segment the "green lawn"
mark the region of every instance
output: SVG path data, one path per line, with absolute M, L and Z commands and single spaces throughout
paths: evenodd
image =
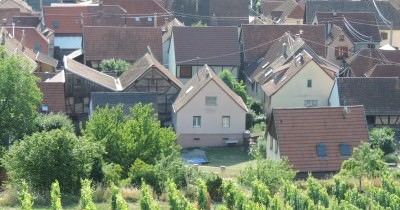
M 244 169 L 248 165 L 253 163 L 244 147 L 237 146 L 235 147 L 227 147 L 209 148 L 205 148 L 207 158 L 210 163 L 203 165 L 199 166 L 200 170 L 208 172 L 213 172 L 219 174 L 221 177 L 230 179 L 235 178 L 239 175 L 240 171 Z M 225 166 L 225 170 L 221 170 L 221 166 Z

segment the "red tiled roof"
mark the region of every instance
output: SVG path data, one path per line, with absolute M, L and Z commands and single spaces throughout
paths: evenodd
M 144 55 L 147 51 L 147 46 L 149 46 L 153 54 L 157 60 L 161 60 L 162 56 L 162 42 L 161 44 L 162 35 L 161 28 L 145 27 L 109 27 L 89 26 L 83 28 L 83 48 L 85 59 L 88 61 L 95 60 L 99 61 L 105 59 L 118 58 L 130 61 L 135 61 Z
M 281 156 L 287 156 L 290 163 L 294 169 L 300 172 L 330 172 L 339 170 L 342 163 L 346 158 L 341 156 L 339 144 L 343 143 L 351 145 L 352 148 L 357 147 L 361 141 L 368 141 L 368 131 L 363 106 L 350 106 L 346 108 L 340 107 L 295 108 L 285 109 L 273 109 L 273 122 L 275 126 L 277 139 Z M 317 157 L 316 144 L 326 144 L 327 157 Z
M 242 32 L 241 37 L 244 49 L 244 62 L 249 63 L 256 61 L 267 52 L 270 46 L 274 43 L 275 39 L 282 37 L 285 32 L 289 32 L 292 34 L 300 34 L 300 30 L 302 32 L 301 36 L 312 50 L 320 56 L 325 57 L 326 53 L 325 47 L 325 29 L 324 25 L 249 25 L 245 24 L 247 25 L 242 25 Z
M 44 54 L 48 54 L 49 40 L 40 33 L 36 28 L 32 27 L 15 27 L 14 31 L 15 39 L 16 39 L 21 42 L 22 34 L 23 29 L 25 32 L 25 47 L 31 49 L 31 50 L 35 50 L 36 45 L 40 46 L 40 52 Z M 6 27 L 7 31 L 11 34 L 12 34 L 12 27 Z
M 303 19 L 304 17 L 305 11 L 304 7 L 302 7 L 299 3 L 291 12 L 288 16 L 288 18 L 299 19 Z
M 175 57 L 177 65 L 202 65 L 206 64 L 211 65 L 223 65 L 240 66 L 240 60 L 239 45 L 237 27 L 173 27 L 173 35 L 175 51 Z
M 66 5 L 44 6 L 43 9 L 44 20 L 46 26 L 54 30 L 56 34 L 82 34 L 82 24 L 85 26 L 121 26 L 125 24 L 125 17 L 126 11 L 119 6 L 115 5 L 105 5 L 101 6 L 95 5 L 76 5 L 64 4 Z M 58 21 L 58 27 L 53 24 Z

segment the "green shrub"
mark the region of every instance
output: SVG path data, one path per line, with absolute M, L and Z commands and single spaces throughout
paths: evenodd
M 332 193 L 335 198 L 340 202 L 340 201 L 345 199 L 345 195 L 349 188 L 348 187 L 341 179 L 337 178 L 335 178 L 334 181 L 334 185 L 332 189 Z
M 46 115 L 44 114 L 40 114 L 35 120 L 35 124 L 39 132 L 45 131 L 49 131 L 55 129 L 59 129 L 63 128 L 68 131 L 73 132 L 75 131 L 74 126 L 71 120 L 64 114 L 60 113 L 56 114 L 51 113 Z
M 51 210 L 62 210 L 61 199 L 60 187 L 58 182 L 57 180 L 52 184 L 51 189 Z
M 325 188 L 315 179 L 310 175 L 309 176 L 307 180 L 308 185 L 307 192 L 308 196 L 311 198 L 315 205 L 321 204 L 323 206 L 327 208 L 329 205 L 329 196 Z
M 106 59 L 101 61 L 99 66 L 101 71 L 104 72 L 110 72 L 114 73 L 118 76 L 122 74 L 124 72 L 129 69 L 130 65 L 129 63 L 121 59 L 117 59 L 111 58 L 113 59 Z
M 108 184 L 114 183 L 117 184 L 120 182 L 123 171 L 123 168 L 118 164 L 114 163 L 110 163 L 108 164 L 104 164 L 102 167 L 103 179 L 103 183 Z
M 84 180 L 81 180 L 81 186 L 82 186 L 81 190 L 81 194 L 80 205 L 82 210 L 96 210 L 96 208 L 92 198 L 93 190 L 91 187 L 91 181 L 86 179 L 82 179 Z
M 129 169 L 128 176 L 130 179 L 132 184 L 136 185 L 140 185 L 143 179 L 146 183 L 148 183 L 152 186 L 156 186 L 158 185 L 158 181 L 156 175 L 156 171 L 153 165 L 148 164 L 143 161 L 140 159 L 136 159 L 135 161 Z
M 399 158 L 396 153 L 391 153 L 387 154 L 383 156 L 383 160 L 387 163 L 396 163 L 396 165 L 399 161 Z
M 371 146 L 373 148 L 379 148 L 383 151 L 385 155 L 389 154 L 395 151 L 395 146 L 394 141 L 395 137 L 395 133 L 393 128 L 384 127 L 382 128 L 376 128 L 372 129 L 369 133 Z
M 140 201 L 140 206 L 141 210 L 157 210 L 161 209 L 157 206 L 157 202 L 154 199 L 149 185 L 148 185 L 143 182 L 141 186 Z
M 20 203 L 21 203 L 21 209 L 24 210 L 32 210 L 33 208 L 33 199 L 29 191 L 29 189 L 28 185 L 24 180 L 22 183 L 22 188 L 18 195 Z
M 111 204 L 112 210 L 128 210 L 128 205 L 127 203 L 122 196 L 121 192 L 119 188 L 113 184 L 111 184 L 111 189 L 112 193 L 111 200 Z
M 292 170 L 291 166 L 287 159 L 277 160 L 272 160 L 259 157 L 256 160 L 256 166 L 250 165 L 240 172 L 238 179 L 239 182 L 248 186 L 251 186 L 251 184 L 254 180 L 258 180 L 264 183 L 268 188 L 271 192 L 273 194 L 282 186 L 284 181 L 292 181 L 297 173 Z
M 262 109 L 262 105 L 261 102 L 254 100 L 253 99 L 250 103 L 250 109 L 254 111 L 257 115 L 259 115 L 263 113 Z
M 216 201 L 221 201 L 222 197 L 222 185 L 223 181 L 221 177 L 218 175 L 213 173 L 211 174 L 206 175 L 206 186 L 211 199 L 215 200 Z

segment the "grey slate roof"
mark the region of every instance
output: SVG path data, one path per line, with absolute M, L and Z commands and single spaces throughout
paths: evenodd
M 154 111 L 157 112 L 157 97 L 156 93 L 145 93 L 125 92 L 91 92 L 91 100 L 90 104 L 92 112 L 98 107 L 104 107 L 107 105 L 112 107 L 122 103 L 123 107 L 124 114 L 129 114 L 129 109 L 138 103 L 147 104 L 152 103 Z
M 391 78 L 377 77 L 373 78 L 355 77 L 350 77 L 346 78 L 342 77 L 343 78 L 337 78 L 336 82 L 337 82 L 339 97 L 339 101 L 341 106 L 364 105 L 365 109 L 366 115 L 400 115 L 400 79 L 395 77 Z
M 383 21 L 379 16 L 377 10 L 376 10 L 372 1 L 306 1 L 305 19 L 306 17 L 305 22 L 309 25 L 312 21 L 316 12 L 371 12 L 375 14 L 379 25 L 383 25 Z M 383 16 L 390 21 L 393 21 L 393 25 L 394 29 L 400 29 L 400 12 L 395 9 L 390 3 L 389 1 L 376 1 L 376 3 Z
M 173 27 L 173 36 L 175 48 L 175 56 L 177 65 L 196 65 L 201 66 L 205 64 L 212 65 L 240 66 L 240 52 L 237 27 L 216 27 Z

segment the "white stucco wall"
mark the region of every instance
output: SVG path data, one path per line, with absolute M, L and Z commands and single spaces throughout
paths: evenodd
M 244 110 L 217 85 L 214 81 L 210 81 L 204 88 L 181 109 L 176 113 L 175 130 L 178 135 L 178 141 L 183 147 L 198 146 L 222 146 L 223 144 L 222 138 L 241 138 L 243 133 L 245 130 L 245 119 L 246 111 Z M 207 106 L 205 103 L 206 96 L 217 96 L 217 106 Z M 222 116 L 230 116 L 230 128 L 222 128 Z M 201 116 L 201 127 L 197 128 L 193 127 L 193 116 Z M 194 136 L 202 139 L 198 142 L 192 141 Z M 242 139 L 236 139 L 241 143 L 242 143 Z M 207 143 L 203 143 L 200 141 L 208 141 Z M 218 143 L 211 143 L 216 141 Z
M 318 106 L 328 106 L 328 101 L 329 95 L 334 82 L 334 80 L 330 77 L 312 60 L 299 72 L 279 90 L 272 96 L 271 101 L 271 108 L 286 107 L 304 107 L 304 100 L 318 100 Z M 310 78 L 312 81 L 312 88 L 307 87 L 307 82 Z

